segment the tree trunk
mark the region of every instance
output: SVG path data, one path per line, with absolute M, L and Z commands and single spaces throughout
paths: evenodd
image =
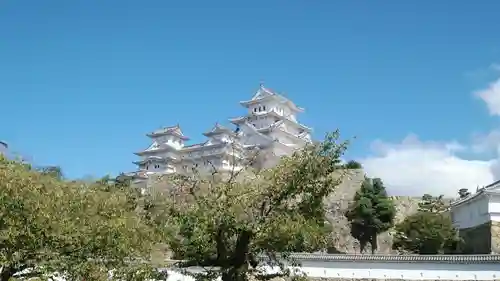
M 378 248 L 377 234 L 376 231 L 373 231 L 373 233 L 371 233 L 370 241 L 371 247 L 371 253 L 374 254 L 375 254 L 375 252 Z
M 221 277 L 222 281 L 247 281 L 247 276 L 248 268 L 247 264 L 239 267 L 233 267 L 224 272 Z
M 0 274 L 0 281 L 9 281 L 9 280 L 16 272 L 16 270 L 10 266 L 6 265 L 7 266 L 2 267 Z
M 231 256 L 227 269 L 224 269 L 221 277 L 222 281 L 247 281 L 247 274 L 249 267 L 249 250 L 250 240 L 252 236 L 252 233 L 248 231 L 242 231 L 239 235 L 235 246 L 234 251 Z

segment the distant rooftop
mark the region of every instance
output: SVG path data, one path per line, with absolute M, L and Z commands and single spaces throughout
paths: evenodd
M 8 149 L 8 144 L 5 142 L 0 140 L 0 154 L 6 153 Z

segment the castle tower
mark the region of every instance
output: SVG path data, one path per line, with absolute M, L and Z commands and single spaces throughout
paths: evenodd
M 297 121 L 297 115 L 304 110 L 282 95 L 260 85 L 259 89 L 250 100 L 239 103 L 247 109 L 247 114 L 241 117 L 230 119 L 230 122 L 237 126 L 235 130 L 223 126 L 218 123 L 210 130 L 202 134 L 208 139 L 200 143 L 186 145 L 185 142 L 189 140 L 183 133 L 179 125 L 159 129 L 146 135 L 153 141 L 148 148 L 135 154 L 141 158 L 139 161 L 133 162 L 139 167 L 138 171 L 129 174 L 141 179 L 147 178 L 151 174 L 163 173 L 190 172 L 192 167 L 200 171 L 207 170 L 232 171 L 241 169 L 250 149 L 257 147 L 264 150 L 265 158 L 263 166 L 270 166 L 265 163 L 277 163 L 280 156 L 287 155 L 311 142 L 311 129 Z
M 231 119 L 230 122 L 236 125 L 242 132 L 246 144 L 253 144 L 267 147 L 272 145 L 276 154 L 280 155 L 285 155 L 290 154 L 294 150 L 302 147 L 311 142 L 311 134 L 312 129 L 298 122 L 297 117 L 298 114 L 304 112 L 304 109 L 297 106 L 290 100 L 283 96 L 265 87 L 261 84 L 258 90 L 250 100 L 240 102 L 247 110 L 247 115 Z
M 133 163 L 138 165 L 139 169 L 148 173 L 153 173 L 158 172 L 169 173 L 176 172 L 176 165 L 181 159 L 180 151 L 185 147 L 185 141 L 190 139 L 184 135 L 179 125 L 176 126 L 164 127 L 146 135 L 152 140 L 152 144 L 145 150 L 134 153 L 142 159 Z

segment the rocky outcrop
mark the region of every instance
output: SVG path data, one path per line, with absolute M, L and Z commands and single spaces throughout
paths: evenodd
M 328 211 L 327 215 L 330 222 L 334 227 L 333 238 L 334 236 L 336 250 L 343 253 L 360 253 L 359 242 L 350 235 L 350 231 L 349 224 L 344 214 L 353 199 L 355 194 L 360 188 L 365 176 L 364 171 L 360 170 L 353 170 L 337 188 L 335 192 L 325 201 Z M 396 215 L 395 222 L 398 223 L 417 211 L 420 198 L 398 196 L 393 198 L 396 209 Z M 378 235 L 378 248 L 377 253 L 393 253 L 392 246 L 392 239 L 391 231 Z

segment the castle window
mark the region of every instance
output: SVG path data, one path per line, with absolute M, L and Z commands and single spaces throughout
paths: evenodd
M 263 108 L 264 112 L 266 109 L 266 107 L 264 105 Z
M 257 108 L 255 106 L 254 111 L 255 112 L 257 112 Z

